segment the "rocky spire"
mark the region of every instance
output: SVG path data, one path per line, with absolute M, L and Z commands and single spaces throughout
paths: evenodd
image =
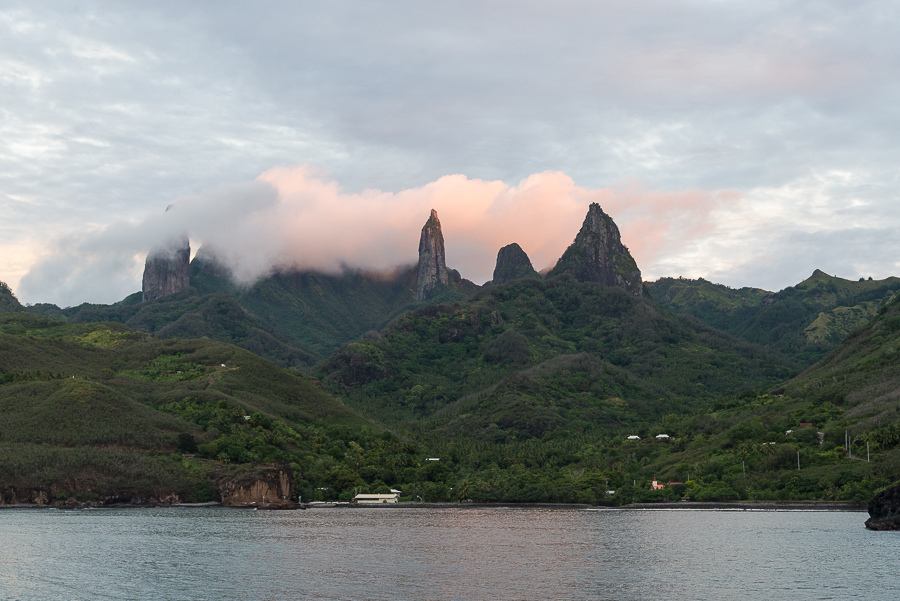
M 449 275 L 445 260 L 444 242 L 440 224 L 436 211 L 432 209 L 430 217 L 422 229 L 419 246 L 419 255 L 417 285 L 417 301 L 423 301 L 432 298 L 436 293 L 440 285 L 447 286 L 449 282 Z
M 497 260 L 491 283 L 496 285 L 501 284 L 514 279 L 521 279 L 526 278 L 539 279 L 540 275 L 535 271 L 527 255 L 517 243 L 513 243 L 500 249 L 498 253 Z
M 155 249 L 148 254 L 143 275 L 143 301 L 155 300 L 181 291 L 189 287 L 189 275 L 190 247 L 188 239 L 184 237 L 173 241 L 169 246 Z
M 642 283 L 640 271 L 628 250 L 621 242 L 619 230 L 613 220 L 605 214 L 597 203 L 592 203 L 579 233 L 547 277 L 570 274 L 580 281 L 600 283 L 607 286 L 618 286 L 637 296 L 642 296 Z

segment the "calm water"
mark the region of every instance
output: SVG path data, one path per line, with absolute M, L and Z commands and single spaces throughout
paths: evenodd
M 467 599 L 764 600 L 853 599 L 900 599 L 900 533 L 868 532 L 863 526 L 865 513 L 724 511 L 654 511 L 341 509 L 271 512 L 216 508 L 169 509 L 41 510 L 0 510 L 0 600 L 168 599 L 173 600 L 290 599 L 452 600 Z

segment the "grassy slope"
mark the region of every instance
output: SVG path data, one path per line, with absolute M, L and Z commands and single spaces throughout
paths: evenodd
M 349 402 L 365 414 L 398 425 L 407 420 L 434 419 L 458 431 L 453 419 L 534 435 L 561 428 L 585 431 L 609 424 L 638 421 L 688 407 L 700 400 L 746 388 L 774 384 L 793 372 L 785 357 L 735 340 L 696 321 L 678 317 L 621 290 L 561 278 L 550 281 L 523 280 L 485 289 L 466 303 L 428 307 L 401 316 L 380 333 L 343 347 L 322 368 L 322 376 L 345 394 Z
M 18 311 L 24 309 L 7 284 L 0 282 L 0 313 Z
M 200 446 L 200 455 L 233 462 L 274 461 L 315 459 L 315 439 L 329 440 L 328 428 L 344 428 L 359 440 L 364 421 L 328 395 L 310 378 L 293 374 L 235 346 L 209 340 L 161 340 L 114 323 L 75 325 L 26 313 L 0 314 L 0 470 L 2 487 L 46 487 L 54 494 L 79 491 L 101 496 L 148 487 L 142 495 L 165 489 L 187 496 L 208 494 L 209 482 L 201 467 L 213 468 L 215 463 L 184 465 L 176 451 L 186 433 Z M 135 484 L 123 484 L 129 474 Z
M 67 320 L 72 323 L 118 321 L 133 329 L 151 333 L 162 338 L 192 338 L 207 337 L 239 346 L 284 366 L 304 368 L 327 356 L 342 344 L 356 339 L 368 331 L 382 328 L 391 318 L 415 305 L 415 269 L 400 269 L 395 274 L 382 275 L 348 271 L 338 275 L 304 272 L 276 274 L 249 287 L 242 287 L 195 260 L 191 267 L 191 288 L 179 294 L 142 304 L 140 292 L 112 305 L 83 305 L 62 309 L 52 305 L 40 304 L 27 309 L 35 314 Z M 439 302 L 448 298 L 465 298 L 473 292 L 473 287 L 459 284 L 431 302 Z
M 777 357 L 689 321 L 676 319 L 652 305 L 613 289 L 574 286 L 557 282 L 515 282 L 479 293 L 469 303 L 430 307 L 402 316 L 379 334 L 343 347 L 322 369 L 323 377 L 355 407 L 408 433 L 441 459 L 443 473 L 424 488 L 433 497 L 516 501 L 601 501 L 608 498 L 604 490 L 616 489 L 615 501 L 675 500 L 685 495 L 700 500 L 758 499 L 763 500 L 820 499 L 866 501 L 877 489 L 900 477 L 900 426 L 898 420 L 900 301 L 892 302 L 871 325 L 852 335 L 840 348 L 814 368 L 766 393 L 740 388 L 773 386 L 787 370 Z M 666 481 L 689 482 L 651 493 L 648 484 L 653 476 Z M 848 457 L 842 439 L 847 429 L 853 442 L 853 458 Z M 869 440 L 872 462 L 858 459 Z M 625 440 L 636 433 L 640 441 Z
M 764 345 L 795 358 L 805 365 L 810 365 L 823 357 L 851 332 L 867 323 L 900 288 L 900 277 L 880 280 L 852 281 L 830 276 L 817 270 L 809 279 L 774 294 L 755 288 L 734 289 L 702 280 L 663 278 L 646 286 L 655 301 L 678 312 L 691 315 L 746 341 Z
M 354 272 L 347 272 L 337 275 L 303 272 L 274 275 L 259 282 L 247 290 L 240 292 L 236 297 L 241 304 L 271 326 L 283 332 L 325 358 L 341 344 L 357 338 L 369 330 L 380 329 L 388 320 L 413 304 L 415 300 L 415 270 L 402 270 L 390 277 L 383 277 Z M 202 290 L 204 280 L 202 274 L 194 279 Z
M 64 319 L 71 323 L 119 322 L 132 329 L 150 333 L 162 338 L 195 338 L 206 337 L 236 345 L 284 366 L 304 367 L 316 362 L 317 356 L 295 340 L 267 324 L 241 306 L 236 299 L 224 293 L 198 294 L 195 288 L 160 300 L 142 303 L 140 292 L 112 305 L 84 304 L 66 309 L 44 304 L 29 307 L 28 311 L 42 316 Z
M 656 425 L 676 434 L 678 443 L 664 446 L 642 445 L 646 465 L 662 478 L 682 481 L 690 474 L 697 479 L 698 489 L 717 487 L 720 493 L 762 498 L 809 498 L 867 500 L 879 488 L 900 479 L 900 339 L 900 300 L 895 299 L 883 307 L 875 319 L 849 336 L 822 361 L 765 395 L 721 398 L 709 413 Z M 850 449 L 845 446 L 845 435 L 849 437 Z M 803 423 L 811 423 L 813 427 L 799 427 Z M 797 469 L 798 452 L 801 469 Z

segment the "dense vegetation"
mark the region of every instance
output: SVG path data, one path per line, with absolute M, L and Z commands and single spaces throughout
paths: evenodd
M 773 293 L 754 288 L 735 289 L 703 280 L 663 278 L 646 286 L 655 301 L 680 313 L 691 315 L 742 340 L 763 345 L 792 357 L 805 366 L 809 366 L 835 348 L 848 334 L 864 325 L 877 314 L 878 310 L 893 298 L 900 289 L 900 278 L 852 281 L 834 277 L 816 269 L 811 277 L 795 286 Z
M 619 502 L 689 498 L 705 500 L 790 499 L 863 500 L 895 478 L 900 464 L 892 446 L 879 447 L 871 464 L 845 456 L 843 430 L 856 423 L 835 406 L 801 395 L 767 393 L 791 372 L 783 356 L 738 341 L 691 321 L 679 319 L 620 290 L 566 281 L 520 281 L 484 290 L 467 303 L 424 308 L 399 318 L 380 333 L 345 346 L 321 367 L 321 377 L 333 391 L 366 416 L 377 417 L 403 437 L 422 442 L 441 463 L 401 474 L 397 486 L 432 500 L 475 499 L 484 501 Z M 650 492 L 652 477 L 683 483 Z
M 216 494 L 215 482 L 228 464 L 290 463 L 303 490 L 340 489 L 363 482 L 346 476 L 331 453 L 348 462 L 345 451 L 416 454 L 416 446 L 405 446 L 332 399 L 311 378 L 287 371 L 232 345 L 206 340 L 161 340 L 114 323 L 73 324 L 20 312 L 0 315 L 0 488 L 43 488 L 53 497 L 93 500 L 134 495 L 146 498 L 165 493 L 196 501 L 208 500 Z
M 21 312 L 0 314 L 0 488 L 39 487 L 56 496 L 90 500 L 175 493 L 190 501 L 215 498 L 217 480 L 236 468 L 275 463 L 291 466 L 302 499 L 348 499 L 355 493 L 401 489 L 405 499 L 614 503 L 657 500 L 814 499 L 862 501 L 900 475 L 899 301 L 890 301 L 896 281 L 849 282 L 821 274 L 774 295 L 755 289 L 732 290 L 703 281 L 663 280 L 648 286 L 654 301 L 569 277 L 521 280 L 482 289 L 448 289 L 427 305 L 411 302 L 411 279 L 377 279 L 363 274 L 274 276 L 248 289 L 237 288 L 224 277 L 194 269 L 191 289 L 160 301 L 141 303 L 138 294 L 112 306 L 31 307 L 31 312 L 64 317 L 68 322 Z M 232 342 L 289 366 L 304 367 L 327 355 L 312 371 L 319 381 L 220 341 Z M 847 339 L 825 359 L 800 375 L 797 368 L 833 347 L 849 331 Z M 671 486 L 652 492 L 648 483 L 655 478 Z M 701 319 L 742 337 L 744 342 L 703 323 Z M 0 298 L 15 298 L 4 286 Z
M 8 285 L 3 282 L 0 282 L 0 313 L 22 310 L 22 307 L 18 300 Z
M 349 270 L 337 275 L 308 272 L 277 273 L 248 287 L 236 284 L 213 264 L 196 259 L 191 264 L 191 287 L 181 293 L 146 303 L 141 302 L 141 293 L 136 293 L 113 305 L 84 304 L 63 309 L 51 304 L 39 304 L 26 308 L 30 312 L 75 323 L 117 321 L 135 330 L 151 333 L 161 338 L 190 338 L 205 337 L 234 344 L 286 367 L 304 368 L 327 356 L 342 344 L 356 339 L 368 331 L 381 328 L 392 318 L 415 304 L 415 269 L 402 269 L 390 274 L 371 274 Z M 471 286 L 464 292 L 449 289 L 433 301 L 466 297 Z M 0 309 L 3 302 L 0 290 Z

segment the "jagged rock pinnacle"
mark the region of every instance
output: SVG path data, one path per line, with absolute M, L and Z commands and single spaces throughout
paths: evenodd
M 511 280 L 527 278 L 534 279 L 540 279 L 540 275 L 535 271 L 529 258 L 522 248 L 516 243 L 512 243 L 500 249 L 498 253 L 497 260 L 491 283 L 495 285 L 504 283 Z
M 547 277 L 551 277 L 568 273 L 580 281 L 600 283 L 607 286 L 618 286 L 637 296 L 642 296 L 642 283 L 640 271 L 628 250 L 621 242 L 619 230 L 613 220 L 605 214 L 597 203 L 592 203 L 583 224 L 572 245 L 571 244 Z
M 432 298 L 436 293 L 439 286 L 447 286 L 449 282 L 449 275 L 445 260 L 444 242 L 440 224 L 436 211 L 432 209 L 430 217 L 422 229 L 419 246 L 419 255 L 417 285 L 417 301 L 423 301 Z
M 153 300 L 174 294 L 185 289 L 189 286 L 189 275 L 190 247 L 188 239 L 186 237 L 173 241 L 169 246 L 155 249 L 149 253 L 145 263 L 142 286 L 143 294 L 143 301 Z

